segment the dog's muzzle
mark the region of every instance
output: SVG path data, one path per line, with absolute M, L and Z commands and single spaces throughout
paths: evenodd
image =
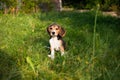
M 55 35 L 55 32 L 52 32 L 52 35 Z

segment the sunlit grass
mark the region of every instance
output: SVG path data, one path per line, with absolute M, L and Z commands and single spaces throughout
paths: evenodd
M 0 15 L 0 79 L 3 80 L 54 80 L 58 79 L 59 80 L 90 80 L 91 76 L 91 69 L 92 63 L 90 62 L 93 49 L 93 30 L 95 13 L 94 11 L 92 12 L 81 13 L 77 12 L 66 12 L 54 13 L 42 14 L 44 13 L 38 14 L 28 14 L 30 15 L 23 14 L 19 14 L 14 16 L 12 15 Z M 96 43 L 95 41 L 96 46 L 95 47 L 94 62 L 93 79 L 100 80 L 119 80 L 120 72 L 120 39 L 120 26 L 119 28 L 120 19 L 111 17 L 109 16 L 104 16 L 99 13 L 98 12 L 98 16 L 96 30 Z M 67 54 L 63 57 L 61 57 L 59 52 L 56 52 L 56 56 L 54 61 L 53 61 L 47 57 L 50 51 L 45 46 L 49 46 L 48 39 L 49 41 L 49 37 L 46 31 L 46 27 L 52 23 L 54 23 L 54 22 L 62 26 L 66 29 L 66 35 L 64 38 L 65 42 L 66 40 L 67 47 L 66 52 Z

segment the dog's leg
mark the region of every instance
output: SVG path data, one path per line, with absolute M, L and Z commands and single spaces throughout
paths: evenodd
M 64 52 L 61 52 L 61 56 L 65 55 L 64 54 Z
M 60 48 L 61 56 L 65 55 L 64 54 L 64 47 L 62 45 Z
M 54 53 L 55 53 L 54 49 L 52 49 L 51 54 L 51 59 L 54 59 Z
M 54 49 L 51 48 L 50 51 L 51 49 L 51 54 L 47 56 L 50 57 L 52 59 L 54 59 L 54 53 L 55 53 Z

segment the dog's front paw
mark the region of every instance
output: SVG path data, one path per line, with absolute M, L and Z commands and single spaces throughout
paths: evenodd
M 47 56 L 51 58 L 51 55 L 49 55 Z
M 61 52 L 61 56 L 65 55 L 64 54 L 64 52 Z
M 54 60 L 54 56 L 50 55 L 47 56 L 49 57 L 53 60 Z

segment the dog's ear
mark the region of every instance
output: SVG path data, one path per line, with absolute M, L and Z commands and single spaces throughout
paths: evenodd
M 62 37 L 64 37 L 66 32 L 64 29 L 65 28 L 60 27 L 59 35 Z
M 50 35 L 49 27 L 51 26 L 48 26 L 47 29 L 48 34 Z

